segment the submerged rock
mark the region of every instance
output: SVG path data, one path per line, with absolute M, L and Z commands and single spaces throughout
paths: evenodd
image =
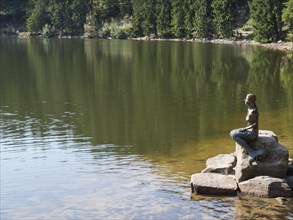
M 193 174 L 191 177 L 191 181 L 193 189 L 197 194 L 206 195 L 235 195 L 237 194 L 237 190 L 238 188 L 236 182 L 233 178 L 233 177 L 225 175 L 213 173 L 196 173 L 198 174 Z
M 282 197 L 291 197 L 293 196 L 293 192 L 290 188 L 285 179 L 277 178 L 266 176 L 259 176 L 252 179 L 242 182 L 238 184 L 239 188 L 242 193 L 261 197 L 267 197 L 271 198 Z
M 233 155 L 235 154 L 221 154 L 214 157 L 210 158 L 206 161 L 206 167 L 203 171 L 202 169 L 202 173 L 216 173 L 228 175 L 229 174 L 233 174 L 235 173 L 233 169 L 235 167 L 236 163 L 236 157 Z
M 236 153 L 237 161 L 235 173 L 235 178 L 238 183 L 253 178 L 257 176 L 269 176 L 279 178 L 285 178 L 286 176 L 288 165 L 288 150 L 283 145 L 279 144 L 276 135 L 272 131 L 260 130 L 258 139 L 251 145 L 257 149 L 264 149 L 267 153 L 263 158 L 259 158 L 250 166 L 248 162 L 248 156 L 246 151 L 240 146 L 236 143 Z

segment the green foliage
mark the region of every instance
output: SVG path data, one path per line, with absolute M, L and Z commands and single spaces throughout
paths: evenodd
M 134 36 L 140 36 L 145 35 L 150 36 L 148 35 L 155 33 L 156 35 L 156 1 L 150 0 L 133 0 L 133 30 Z
M 49 27 L 51 35 L 54 33 L 56 34 L 63 35 L 64 31 L 67 34 L 78 34 L 78 35 L 83 33 L 83 26 L 86 21 L 86 16 L 88 9 L 87 1 L 79 0 L 66 0 L 62 1 L 56 0 L 31 0 L 30 4 L 32 5 L 28 12 L 29 16 L 27 20 L 27 29 L 32 32 L 41 32 L 47 33 L 48 27 Z M 47 25 L 47 27 L 44 26 Z
M 142 13 L 144 18 L 142 22 L 142 24 L 143 34 L 146 36 L 150 36 L 148 35 L 155 33 L 156 35 L 156 1 L 150 0 L 144 0 Z
M 54 35 L 54 31 L 53 33 L 51 26 L 47 24 L 44 24 L 46 25 L 42 28 L 42 32 L 41 32 L 44 37 L 52 37 Z
M 247 27 L 253 27 L 254 40 L 264 42 L 282 40 L 284 30 L 288 33 L 287 39 L 293 36 L 293 0 L 258 0 L 249 0 L 249 4 L 250 14 L 248 11 L 247 1 L 240 0 L 61 0 L 1 0 L 0 3 L 0 31 L 10 26 L 15 30 L 25 29 L 24 23 L 28 31 L 42 33 L 47 36 L 58 35 L 84 35 L 89 37 L 102 36 L 107 36 L 123 38 L 132 36 L 137 37 L 147 35 L 153 35 L 166 38 L 170 37 L 205 38 L 216 33 L 216 36 L 223 38 L 228 38 L 232 37 L 234 28 L 238 26 L 243 26 L 248 21 L 252 22 Z M 118 23 L 118 28 L 114 27 L 112 20 L 121 21 L 127 16 L 132 26 L 123 30 Z M 16 28 L 8 22 L 15 19 L 23 23 Z M 238 13 L 241 11 L 242 17 L 236 19 L 234 13 Z M 283 22 L 286 26 L 282 31 Z
M 21 17 L 25 15 L 26 8 L 29 1 L 30 0 L 1 0 L 0 3 L 0 14 L 10 14 L 15 16 L 16 17 Z
M 108 38 L 125 39 L 131 35 L 132 27 L 131 25 L 127 24 L 118 24 L 120 23 L 115 20 L 110 21 L 112 22 L 105 22 L 102 27 L 98 30 L 98 36 L 102 38 Z
M 128 15 L 128 16 L 132 14 L 132 7 L 131 0 L 91 0 L 95 6 L 95 13 L 99 15 L 98 18 L 103 22 L 109 22 L 114 18 L 122 18 Z
M 282 2 L 281 0 L 277 1 L 273 0 L 251 0 L 253 1 L 249 4 L 251 15 L 251 16 L 253 23 L 253 32 L 255 36 L 254 39 L 257 41 L 263 42 L 276 41 L 280 39 L 282 28 L 281 12 L 282 10 Z
M 212 4 L 213 16 L 213 22 L 215 26 L 217 34 L 221 37 L 225 38 L 229 38 L 232 36 L 233 26 L 233 6 L 234 0 L 213 0 Z
M 185 13 L 184 19 L 184 23 L 186 35 L 189 38 L 191 38 L 193 32 L 194 26 L 194 19 L 196 10 L 197 10 L 195 6 L 195 1 L 193 0 L 185 0 L 184 3 L 184 15 Z
M 132 15 L 132 7 L 131 0 L 118 0 L 119 8 L 121 17 L 123 17 L 127 16 Z
M 94 13 L 88 13 L 88 15 L 86 17 L 86 23 L 84 25 L 84 36 L 91 38 L 93 38 L 97 36 L 97 25 L 98 27 L 96 16 Z
M 119 26 L 119 31 L 117 37 L 119 39 L 125 39 L 132 35 L 132 25 L 130 24 L 126 24 L 124 25 L 120 27 Z
M 283 5 L 285 6 L 283 10 L 282 17 L 283 20 L 285 25 L 286 25 L 289 30 L 288 31 L 288 36 L 287 36 L 290 41 L 293 41 L 293 0 L 289 0 Z
M 195 0 L 194 2 L 196 10 L 195 9 L 194 22 L 194 29 L 193 36 L 197 38 L 206 38 L 208 35 L 208 29 L 209 21 L 210 19 L 208 14 L 209 10 L 209 4 L 207 0 Z
M 68 10 L 69 18 L 68 24 L 67 29 L 68 27 L 68 32 L 74 34 L 82 34 L 83 32 L 83 26 L 86 21 L 86 17 L 88 10 L 88 6 L 84 0 L 72 0 Z
M 32 0 L 32 2 L 31 2 L 34 6 L 30 13 L 30 15 L 27 20 L 27 27 L 28 31 L 33 32 L 38 32 L 42 30 L 44 26 L 48 21 L 48 17 L 46 16 L 46 12 L 47 2 L 43 0 Z
M 119 9 L 119 2 L 116 0 L 99 0 L 98 3 L 98 11 L 102 20 L 104 21 L 108 21 L 112 19 L 110 18 L 118 17 L 120 12 Z
M 157 26 L 157 33 L 159 37 L 170 37 L 171 35 L 171 5 L 169 0 L 157 0 L 156 11 L 157 16 L 156 20 Z
M 132 0 L 133 10 L 133 17 L 132 21 L 133 27 L 133 35 L 136 36 L 142 36 L 143 34 L 143 32 L 142 23 L 144 19 L 143 14 L 143 4 L 144 0 Z
M 185 25 L 184 23 L 185 19 L 184 8 L 184 4 L 182 4 L 182 0 L 172 0 L 171 5 L 172 7 L 171 12 L 172 18 L 171 22 L 172 28 L 172 32 L 175 37 L 181 38 L 185 36 Z
M 53 30 L 61 36 L 63 35 L 64 30 L 68 24 L 69 20 L 68 11 L 66 10 L 68 7 L 68 1 L 65 1 L 51 0 L 48 5 L 48 12 L 51 22 L 51 24 L 53 28 Z

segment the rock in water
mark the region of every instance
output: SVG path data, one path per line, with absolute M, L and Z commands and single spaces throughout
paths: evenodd
M 238 189 L 236 181 L 230 176 L 220 174 L 212 173 L 196 173 L 191 176 L 191 182 L 194 190 L 197 194 L 206 195 L 236 195 L 237 193 L 237 189 Z
M 248 162 L 248 156 L 246 151 L 240 146 L 236 143 L 236 153 L 237 161 L 235 173 L 235 178 L 238 183 L 253 178 L 257 176 L 267 176 L 279 178 L 285 178 L 288 166 L 288 150 L 282 145 L 278 143 L 277 137 L 272 131 L 260 130 L 258 139 L 250 146 L 259 149 L 264 149 L 267 153 L 263 158 L 259 158 L 250 166 Z
M 259 176 L 240 183 L 238 185 L 242 193 L 262 197 L 276 198 L 277 197 L 291 197 L 293 196 L 293 192 L 288 185 L 285 179 L 276 178 L 265 176 Z
M 233 168 L 235 167 L 236 163 L 236 157 L 233 155 L 235 154 L 220 154 L 216 156 L 208 159 L 206 162 L 206 167 L 203 171 L 202 169 L 202 173 L 216 173 L 228 175 L 229 174 L 234 174 L 234 172 Z

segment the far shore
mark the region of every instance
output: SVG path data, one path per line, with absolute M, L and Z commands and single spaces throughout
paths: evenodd
M 277 50 L 285 51 L 289 52 L 293 51 L 293 42 L 285 42 L 281 41 L 274 43 L 264 43 L 256 42 L 252 40 L 248 39 L 241 39 L 243 40 L 237 39 L 232 40 L 228 39 L 195 39 L 175 38 L 171 39 L 167 38 L 159 38 L 144 36 L 146 37 L 130 38 L 126 38 L 129 40 L 153 41 L 172 41 L 193 42 L 211 43 L 222 44 L 227 44 L 244 45 L 248 45 L 261 46 L 272 49 Z M 17 35 L 12 35 L 19 38 L 43 38 L 43 36 L 39 35 L 35 36 L 31 36 L 28 32 L 23 32 L 25 33 L 20 33 Z M 78 38 L 85 39 L 89 37 L 84 36 L 65 36 L 65 35 L 61 37 L 56 37 L 59 38 Z M 2 37 L 10 37 L 8 34 L 8 36 L 2 35 Z M 108 39 L 114 39 L 112 38 L 105 38 Z M 96 38 L 99 39 L 101 38 Z
M 245 45 L 253 45 L 266 47 L 272 49 L 280 50 L 285 51 L 293 51 L 293 42 L 283 42 L 281 41 L 277 43 L 261 43 L 246 39 L 242 40 L 236 39 L 238 40 L 220 39 L 169 39 L 153 38 L 145 37 L 142 37 L 138 38 L 130 38 L 133 40 L 141 40 L 160 41 L 177 41 L 196 42 L 201 42 L 205 43 L 210 42 L 208 43 L 225 44 Z

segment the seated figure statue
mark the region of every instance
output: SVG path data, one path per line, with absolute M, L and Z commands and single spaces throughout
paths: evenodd
M 258 110 L 256 104 L 256 96 L 252 94 L 247 94 L 247 95 L 244 101 L 245 103 L 248 107 L 248 109 L 246 117 L 247 126 L 248 127 L 235 129 L 230 132 L 230 136 L 243 148 L 248 152 L 248 161 L 250 166 L 252 165 L 253 161 L 255 161 L 257 157 L 261 155 L 265 155 L 265 150 L 263 149 L 255 149 L 248 144 L 254 141 L 258 138 L 259 129 L 258 131 L 258 119 L 259 115 Z

